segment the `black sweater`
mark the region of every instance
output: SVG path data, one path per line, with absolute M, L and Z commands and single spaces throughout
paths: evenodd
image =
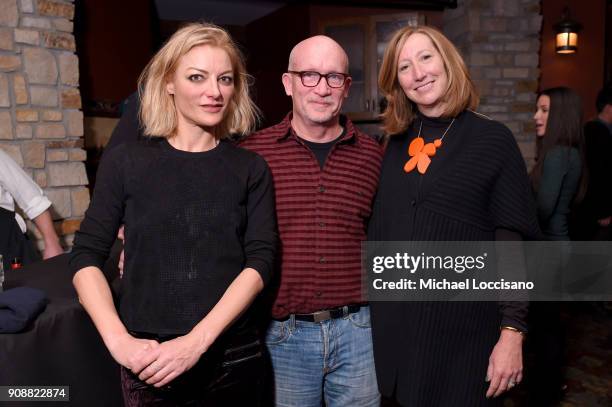
M 121 224 L 125 224 L 125 264 L 119 314 L 127 328 L 132 331 L 157 334 L 186 334 L 211 310 L 231 283 L 245 267 L 253 267 L 266 283 L 272 271 L 277 239 L 272 177 L 266 163 L 260 156 L 222 141 L 215 149 L 206 152 L 192 153 L 174 149 L 165 139 L 157 138 L 136 143 L 126 143 L 116 147 L 105 155 L 98 172 L 96 186 L 91 204 L 76 236 L 70 264 L 74 272 L 88 266 L 102 267 Z

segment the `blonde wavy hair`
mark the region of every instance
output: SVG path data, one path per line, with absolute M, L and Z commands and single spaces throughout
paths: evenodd
M 178 116 L 172 95 L 167 92 L 166 85 L 178 66 L 179 59 L 196 46 L 207 45 L 225 50 L 231 62 L 234 75 L 234 94 L 230 101 L 224 118 L 214 131 L 216 138 L 226 138 L 236 134 L 244 135 L 253 131 L 259 116 L 259 110 L 252 100 L 249 93 L 249 84 L 251 77 L 247 74 L 243 55 L 228 33 L 223 29 L 213 24 L 201 23 L 190 23 L 173 34 L 170 38 L 145 67 L 138 80 L 139 95 L 141 100 L 139 115 L 140 120 L 144 128 L 144 134 L 150 136 L 156 136 L 169 138 L 175 135 L 178 124 Z
M 393 36 L 386 48 L 379 76 L 379 86 L 388 104 L 381 116 L 383 120 L 383 129 L 386 134 L 397 134 L 406 130 L 414 119 L 416 112 L 416 106 L 405 94 L 398 80 L 398 59 L 407 38 L 416 33 L 426 35 L 432 42 L 434 46 L 441 56 L 448 79 L 447 88 L 442 100 L 447 107 L 441 116 L 448 117 L 454 117 L 464 110 L 469 109 L 475 110 L 478 105 L 479 98 L 473 82 L 468 72 L 464 61 L 455 46 L 437 29 L 427 26 L 412 27 L 408 26 L 398 30 Z

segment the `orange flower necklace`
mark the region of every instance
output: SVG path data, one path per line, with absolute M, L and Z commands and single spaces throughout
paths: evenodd
M 445 136 L 449 131 L 455 120 L 454 117 L 451 122 L 440 138 L 430 143 L 425 143 L 424 139 L 421 136 L 423 121 L 421 120 L 419 131 L 417 137 L 409 144 L 408 153 L 411 158 L 406 163 L 403 170 L 407 173 L 411 172 L 416 167 L 420 174 L 425 174 L 431 162 L 430 158 L 436 154 L 436 149 L 440 147 Z

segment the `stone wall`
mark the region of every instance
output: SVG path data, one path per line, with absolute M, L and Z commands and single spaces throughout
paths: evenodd
M 88 182 L 84 164 L 86 154 L 83 148 L 83 121 L 79 83 L 78 59 L 75 53 L 75 40 L 73 34 L 74 0 L 0 0 L 0 89 L 0 147 L 9 153 L 42 188 L 53 203 L 52 212 L 56 228 L 64 245 L 68 247 L 89 203 L 89 192 L 86 186 Z M 33 224 L 29 222 L 29 228 L 40 238 Z
M 528 167 L 532 166 L 535 155 L 535 130 L 533 119 L 540 72 L 539 67 L 540 33 L 542 22 L 539 0 L 458 0 L 458 8 L 444 11 L 444 32 L 461 51 L 480 93 L 481 101 L 478 111 L 496 120 L 500 121 L 510 128 L 518 142 Z

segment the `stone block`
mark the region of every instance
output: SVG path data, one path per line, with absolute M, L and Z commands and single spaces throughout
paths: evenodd
M 15 27 L 17 26 L 19 19 L 17 4 L 17 0 L 0 0 L 0 10 L 3 10 L 0 13 L 0 26 Z
M 82 148 L 84 147 L 84 143 L 83 139 L 79 138 L 81 139 L 64 140 L 60 141 L 48 141 L 46 145 L 47 145 L 47 148 Z
M 19 145 L 16 144 L 0 143 L 0 149 L 1 149 L 5 152 L 21 167 L 23 167 L 24 163 L 21 150 Z
M 529 25 L 530 29 L 536 32 L 540 32 L 542 25 L 542 15 L 531 15 L 529 18 Z
M 70 149 L 69 152 L 69 160 L 72 161 L 82 161 L 82 162 L 86 161 L 87 157 L 87 153 L 85 150 L 81 149 Z
M 507 25 L 508 20 L 504 18 L 498 18 L 490 17 L 488 18 L 482 18 L 481 23 L 482 29 L 487 32 L 506 32 L 508 24 Z
M 13 50 L 14 43 L 13 38 L 13 30 L 9 28 L 0 28 L 0 49 L 5 50 Z
M 470 65 L 475 66 L 490 66 L 495 64 L 495 58 L 494 54 L 475 52 L 471 54 L 470 61 Z
M 47 164 L 49 186 L 74 186 L 87 185 L 88 181 L 84 163 L 80 162 L 69 162 L 65 163 L 51 163 Z
M 84 127 L 83 122 L 84 124 L 83 112 L 76 110 L 66 110 L 65 113 L 67 132 L 68 136 L 78 137 L 83 136 L 84 132 Z
M 523 80 L 521 81 L 517 81 L 515 87 L 515 88 L 516 93 L 525 93 L 525 92 L 529 93 L 533 93 L 537 92 L 538 88 L 538 81 L 536 80 Z
M 493 96 L 506 96 L 510 95 L 510 89 L 506 87 L 496 86 L 492 89 L 491 94 Z
M 74 5 L 70 4 L 47 0 L 37 0 L 37 10 L 40 15 L 43 15 L 55 17 L 61 17 L 72 20 L 74 16 Z
M 520 132 L 521 128 L 521 123 L 516 122 L 512 121 L 513 122 L 508 122 L 504 124 L 511 130 L 511 131 L 514 135 L 518 134 Z
M 23 57 L 25 70 L 30 84 L 40 84 L 53 85 L 57 84 L 58 72 L 57 66 L 54 55 L 48 50 L 41 48 L 32 48 L 28 47 L 23 50 Z
M 50 29 L 52 29 L 52 25 L 50 19 L 46 18 L 26 16 L 22 16 L 20 26 L 26 28 Z
M 21 11 L 24 13 L 32 13 L 34 10 L 33 1 L 31 0 L 20 0 L 21 6 Z
M 62 111 L 56 110 L 46 110 L 42 111 L 42 120 L 45 121 L 60 121 L 64 118 L 63 117 Z
M 56 123 L 51 124 L 39 124 L 36 129 L 36 138 L 40 139 L 51 138 L 63 138 L 66 136 L 66 132 L 65 128 L 62 124 Z
M 37 46 L 40 42 L 40 36 L 38 31 L 30 30 L 19 29 L 15 29 L 14 32 L 15 40 L 17 43 L 21 43 L 33 45 Z
M 11 106 L 11 102 L 9 92 L 9 88 L 8 79 L 7 75 L 3 74 L 0 74 L 0 107 L 9 107 Z
M 49 149 L 47 152 L 47 162 L 49 162 L 68 161 L 68 153 L 66 150 L 56 149 Z
M 512 107 L 511 111 L 515 113 L 524 113 L 531 112 L 534 110 L 534 106 L 532 103 L 518 102 L 514 102 L 516 103 L 512 103 Z
M 52 20 L 53 25 L 57 30 L 72 33 L 74 30 L 74 26 L 73 22 L 72 22 L 67 19 L 61 18 L 57 18 Z
M 84 215 L 90 203 L 90 194 L 88 188 L 84 187 L 74 188 L 71 190 L 72 206 L 72 216 L 78 217 Z
M 28 93 L 24 76 L 21 74 L 14 74 L 13 79 L 13 89 L 15 97 L 15 101 L 17 105 L 28 104 Z
M 38 106 L 49 107 L 54 107 L 58 106 L 58 93 L 57 88 L 46 87 L 38 86 L 30 86 L 30 93 L 31 101 L 32 105 Z
M 518 94 L 515 96 L 515 100 L 519 102 L 528 102 L 533 103 L 534 109 L 535 112 L 535 109 L 536 95 L 532 93 L 520 93 L 522 94 Z
M 497 65 L 502 66 L 513 66 L 514 59 L 512 54 L 502 53 L 496 55 Z
M 481 112 L 486 114 L 491 113 L 504 113 L 508 112 L 508 110 L 507 106 L 499 105 L 485 105 L 481 104 L 478 109 L 480 113 Z
M 519 1 L 514 0 L 510 1 L 506 0 L 492 0 L 492 6 L 493 15 L 498 16 L 510 16 L 508 17 L 518 16 L 520 11 Z
M 525 68 L 504 68 L 503 71 L 503 77 L 506 78 L 510 78 L 525 79 L 529 78 L 529 69 Z
M 484 77 L 487 79 L 497 79 L 501 78 L 501 69 L 499 68 L 486 68 L 484 71 Z
M 46 195 L 52 203 L 52 208 L 51 212 L 53 219 L 60 219 L 67 218 L 71 216 L 71 205 L 70 188 L 46 188 L 44 191 Z M 50 164 L 53 165 L 63 165 L 58 163 L 59 164 Z M 50 186 L 54 186 L 52 183 Z
M 34 174 L 33 178 L 36 183 L 42 188 L 46 188 L 47 186 L 47 175 L 45 170 L 38 170 L 40 171 L 35 171 Z
M 19 122 L 37 122 L 39 118 L 39 116 L 38 111 L 30 109 L 17 109 L 15 113 L 15 117 L 18 123 Z
M 531 49 L 531 42 L 529 41 L 520 41 L 518 42 L 510 42 L 505 44 L 505 50 L 508 51 L 517 51 L 521 52 L 528 51 Z
M 492 86 L 492 81 L 490 80 L 481 80 L 475 79 L 474 82 L 477 89 L 480 95 L 485 95 L 490 93 Z
M 29 141 L 22 143 L 22 150 L 24 161 L 25 166 L 31 168 L 44 168 L 45 164 L 45 152 L 46 148 L 44 142 Z
M 14 138 L 12 120 L 10 111 L 0 111 L 0 138 L 5 140 Z
M 63 108 L 68 109 L 81 109 L 81 99 L 79 89 L 74 88 L 63 89 L 61 95 L 61 104 Z
M 535 158 L 536 154 L 536 143 L 533 141 L 521 141 L 517 143 L 524 159 L 526 159 L 526 160 Z
M 20 124 L 18 124 L 15 131 L 17 140 L 18 139 L 30 139 L 33 137 L 33 133 L 32 126 L 28 125 Z
M 73 35 L 68 33 L 58 32 L 42 32 L 42 44 L 49 48 L 63 49 L 71 51 L 75 51 L 76 49 L 75 40 Z
M 0 55 L 0 71 L 9 72 L 14 71 L 20 67 L 21 65 L 21 60 L 18 56 L 12 55 Z
M 514 59 L 514 63 L 516 66 L 537 67 L 539 64 L 539 54 L 535 53 L 523 53 L 515 55 Z
M 78 59 L 76 55 L 71 53 L 63 53 L 58 56 L 58 61 L 60 73 L 61 83 L 64 85 L 75 86 L 79 86 L 79 72 Z

